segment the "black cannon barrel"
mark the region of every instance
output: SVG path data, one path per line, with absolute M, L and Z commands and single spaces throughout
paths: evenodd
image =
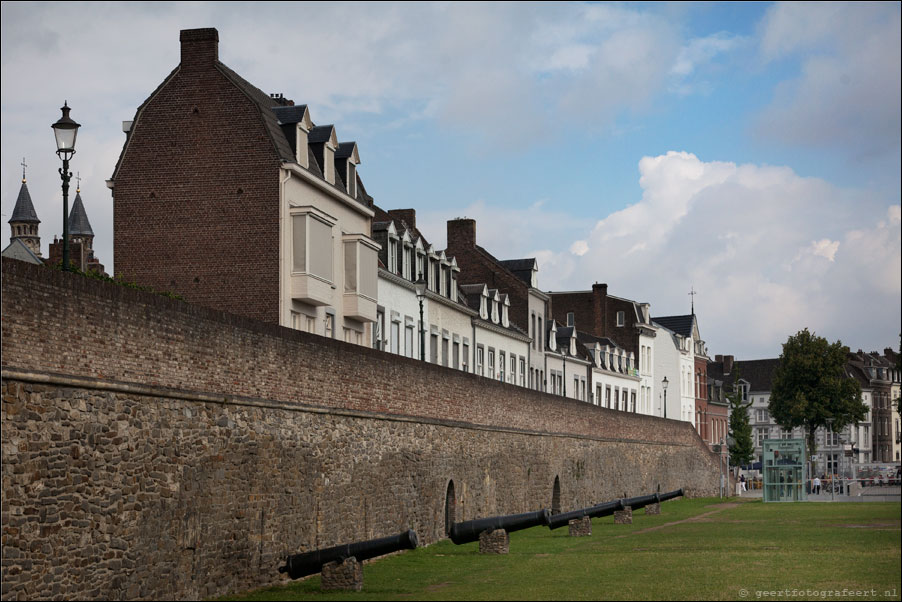
M 323 565 L 335 561 L 343 561 L 352 556 L 361 561 L 405 549 L 416 549 L 418 542 L 417 535 L 412 529 L 398 535 L 373 540 L 342 545 L 290 556 L 286 560 L 286 565 L 278 569 L 280 573 L 288 573 L 290 578 L 296 579 L 321 572 Z
M 682 488 L 674 491 L 665 493 L 659 494 L 660 501 L 663 502 L 678 497 L 682 497 L 684 494 Z
M 623 498 L 621 501 L 624 507 L 629 507 L 633 510 L 641 509 L 648 505 L 659 502 L 659 498 L 658 494 L 653 494 L 649 495 L 629 498 Z
M 452 525 L 449 535 L 453 543 L 460 545 L 478 540 L 480 533 L 497 529 L 504 529 L 507 533 L 542 525 L 548 525 L 551 514 L 549 510 L 544 509 L 539 511 L 515 515 L 499 516 L 456 523 Z
M 618 499 L 582 509 L 556 515 L 552 515 L 548 525 L 551 530 L 567 525 L 570 520 L 579 519 L 585 516 L 593 518 L 597 517 L 608 516 L 619 510 L 623 510 L 622 500 Z

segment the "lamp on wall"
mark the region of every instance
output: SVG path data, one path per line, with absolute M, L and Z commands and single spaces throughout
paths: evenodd
M 417 298 L 419 302 L 420 318 L 420 357 L 421 361 L 425 361 L 425 335 L 423 302 L 426 296 L 426 291 L 427 283 L 421 271 L 418 278 L 414 283 Z
M 662 382 L 663 391 L 664 395 L 663 412 L 663 416 L 666 420 L 667 417 L 666 406 L 666 398 L 667 390 L 669 382 L 666 376 L 665 376 Z
M 69 160 L 75 153 L 75 142 L 80 125 L 69 117 L 70 109 L 65 101 L 61 109 L 62 113 L 61 118 L 51 126 L 53 128 L 57 146 L 57 153 L 64 165 L 59 171 L 62 180 L 63 208 L 63 271 L 69 271 L 69 238 L 68 215 L 68 194 L 69 182 L 72 175 L 69 169 Z

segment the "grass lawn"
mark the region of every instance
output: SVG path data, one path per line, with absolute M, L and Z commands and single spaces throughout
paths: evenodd
M 808 599 L 899 600 L 902 593 L 902 554 L 900 550 L 900 503 L 764 503 L 757 501 L 722 504 L 716 499 L 677 500 L 663 503 L 661 516 L 646 516 L 642 510 L 635 512 L 632 525 L 614 525 L 612 516 L 594 520 L 592 537 L 570 538 L 564 529 L 535 528 L 511 534 L 509 556 L 480 556 L 477 543 L 456 546 L 447 541 L 367 563 L 364 567 L 364 587 L 362 592 L 320 593 L 320 576 L 223 600 L 510 600 L 533 599 L 583 600 L 631 599 L 642 600 L 713 600 Z

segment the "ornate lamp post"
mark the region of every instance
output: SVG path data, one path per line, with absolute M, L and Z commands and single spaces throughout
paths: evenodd
M 836 472 L 835 459 L 831 450 L 828 456 L 828 460 L 827 464 L 830 470 L 831 496 L 831 501 L 835 501 L 835 490 Z M 832 426 L 834 419 L 832 418 L 825 419 L 828 424 L 830 436 L 830 446 L 825 445 L 825 448 L 831 449 L 834 447 L 833 442 L 833 431 Z
M 72 175 L 69 169 L 69 160 L 75 153 L 75 142 L 80 125 L 69 117 L 70 109 L 65 101 L 61 109 L 62 113 L 61 118 L 51 126 L 53 128 L 57 146 L 57 153 L 64 165 L 59 170 L 62 179 L 63 209 L 63 271 L 70 271 L 69 260 L 68 193 L 69 183 Z
M 664 396 L 663 409 L 663 416 L 666 420 L 667 417 L 666 406 L 666 398 L 667 390 L 669 382 L 666 376 L 665 376 L 662 382 L 663 392 Z
M 425 361 L 425 335 L 423 302 L 426 296 L 426 291 L 427 283 L 421 272 L 418 279 L 414 283 L 417 297 L 419 302 L 420 320 L 420 357 L 421 361 Z

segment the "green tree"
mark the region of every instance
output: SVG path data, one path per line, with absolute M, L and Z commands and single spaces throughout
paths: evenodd
M 817 429 L 828 425 L 828 419 L 832 419 L 832 430 L 837 433 L 848 424 L 863 420 L 868 410 L 862 401 L 860 387 L 856 379 L 846 376 L 845 367 L 849 350 L 839 341 L 832 343 L 811 333 L 807 328 L 793 336 L 784 344 L 779 366 L 775 372 L 769 405 L 770 413 L 783 429 L 802 427 L 806 430 L 809 454 L 816 453 L 816 441 L 815 436 Z
M 732 445 L 729 446 L 730 466 L 742 466 L 750 463 L 754 457 L 754 448 L 748 410 L 752 402 L 744 403 L 742 397 L 742 390 L 738 384 L 741 377 L 740 371 L 737 366 L 734 379 L 733 393 L 726 395 L 730 409 L 730 416 L 729 420 L 730 434 L 733 440 Z

